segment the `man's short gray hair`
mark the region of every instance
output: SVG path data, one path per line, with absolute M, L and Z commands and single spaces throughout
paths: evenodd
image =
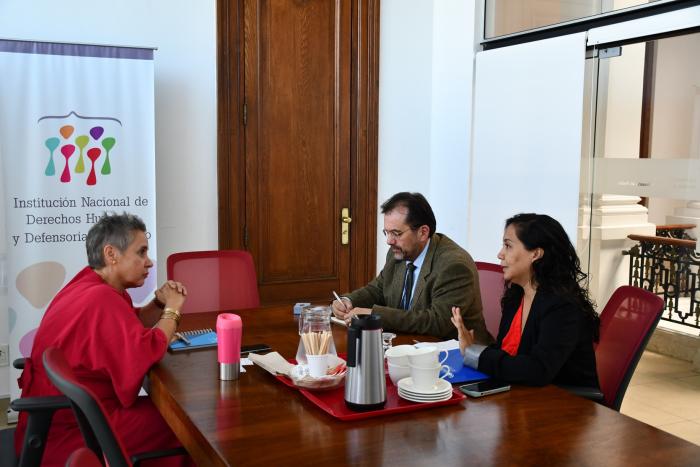
M 144 223 L 138 216 L 124 212 L 123 214 L 109 213 L 105 212 L 99 221 L 91 227 L 87 235 L 86 242 L 86 247 L 88 262 L 89 266 L 93 269 L 99 269 L 104 267 L 105 263 L 103 253 L 104 247 L 109 244 L 117 248 L 120 252 L 124 252 L 132 242 L 134 237 L 134 231 L 139 231 L 146 232 L 146 227 Z

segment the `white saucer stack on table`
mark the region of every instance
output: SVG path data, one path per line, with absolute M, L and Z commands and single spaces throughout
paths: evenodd
M 408 377 L 398 381 L 398 393 L 401 398 L 414 402 L 426 403 L 429 402 L 436 402 L 448 400 L 452 397 L 452 385 L 448 382 L 442 379 L 438 379 L 433 387 L 429 389 L 420 389 L 416 388 L 412 378 Z

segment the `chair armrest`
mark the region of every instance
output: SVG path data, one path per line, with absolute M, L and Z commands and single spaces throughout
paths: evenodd
M 178 447 L 180 448 L 176 448 L 140 453 L 136 454 L 131 457 L 131 460 L 134 467 L 137 467 L 143 461 L 151 459 L 181 455 L 188 455 L 188 452 L 182 447 Z
M 559 387 L 568 391 L 576 395 L 593 401 L 602 403 L 604 400 L 604 395 L 598 388 L 588 387 L 572 386 L 568 386 L 560 385 Z
M 24 369 L 25 363 L 25 358 L 18 358 L 13 361 L 13 367 L 16 369 L 20 369 L 20 370 Z
M 11 401 L 10 406 L 13 410 L 18 411 L 35 412 L 50 411 L 52 412 L 59 409 L 67 409 L 71 408 L 69 399 L 65 396 L 45 396 L 43 397 L 33 397 L 19 398 Z
M 41 465 L 43 454 L 51 423 L 54 413 L 60 409 L 67 409 L 71 407 L 70 403 L 67 397 L 63 396 L 47 396 L 43 397 L 29 397 L 16 399 L 10 402 L 10 407 L 17 412 L 23 411 L 28 413 L 26 429 L 18 466 L 34 466 Z

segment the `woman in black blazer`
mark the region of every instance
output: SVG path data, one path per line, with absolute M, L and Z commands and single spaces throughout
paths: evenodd
M 503 267 L 506 284 L 502 304 L 502 313 L 497 342 L 489 346 L 474 344 L 473 333 L 464 327 L 458 307 L 454 307 L 452 321 L 458 331 L 461 351 L 466 365 L 506 382 L 533 385 L 557 384 L 599 388 L 593 344 L 597 340 L 599 320 L 585 289 L 581 284 L 587 276 L 582 272 L 575 250 L 562 226 L 550 216 L 535 214 L 519 214 L 506 221 L 502 247 L 498 255 Z

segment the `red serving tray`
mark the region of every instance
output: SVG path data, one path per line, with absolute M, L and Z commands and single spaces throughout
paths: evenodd
M 381 409 L 362 412 L 352 411 L 346 406 L 344 398 L 344 384 L 337 388 L 314 391 L 297 387 L 293 383 L 289 377 L 278 375 L 274 377 L 287 386 L 296 389 L 310 401 L 330 415 L 340 420 L 345 421 L 357 420 L 399 413 L 408 412 L 442 406 L 458 404 L 467 397 L 459 391 L 453 388 L 452 397 L 448 400 L 436 402 L 426 402 L 422 403 L 409 401 L 400 397 L 396 386 L 392 383 L 388 374 L 386 374 L 386 387 L 387 397 L 385 406 Z M 296 364 L 296 360 L 289 358 L 290 362 Z M 339 354 L 343 359 L 345 354 Z
M 345 404 L 343 386 L 331 390 L 321 391 L 312 391 L 305 389 L 298 389 L 306 398 L 328 414 L 340 420 L 345 421 L 357 420 L 374 417 L 407 412 L 449 405 L 459 404 L 466 396 L 457 390 L 453 389 L 451 398 L 444 401 L 419 403 L 406 400 L 400 397 L 396 388 L 387 375 L 386 380 L 386 387 L 387 397 L 385 406 L 381 409 L 362 412 L 351 411 Z

